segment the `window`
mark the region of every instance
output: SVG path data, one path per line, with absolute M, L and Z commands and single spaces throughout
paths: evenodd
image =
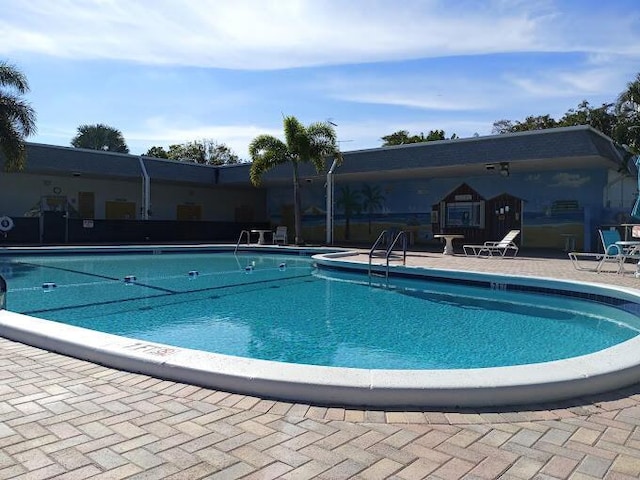
M 446 204 L 446 227 L 479 227 L 484 228 L 484 202 L 453 202 Z

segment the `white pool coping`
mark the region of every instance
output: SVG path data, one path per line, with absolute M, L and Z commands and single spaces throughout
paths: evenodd
M 328 367 L 285 363 L 216 354 L 131 339 L 28 316 L 0 309 L 0 336 L 43 349 L 75 357 L 118 369 L 215 389 L 261 397 L 314 404 L 384 408 L 419 407 L 485 407 L 543 403 L 609 391 L 636 383 L 640 380 L 640 336 L 593 354 L 540 364 L 474 369 L 426 370 L 380 370 Z M 623 298 L 640 303 L 640 292 L 627 288 L 541 278 L 490 274 L 489 276 L 530 285 L 555 283 L 581 291 Z M 353 264 L 343 261 L 344 253 L 314 256 L 319 264 L 337 264 L 345 268 Z M 429 270 L 419 267 L 402 267 L 394 266 L 392 270 L 416 273 Z M 465 277 L 488 278 L 484 273 L 464 272 Z M 460 272 L 440 270 L 439 275 L 460 276 Z M 358 264 L 357 269 L 367 268 L 367 264 Z

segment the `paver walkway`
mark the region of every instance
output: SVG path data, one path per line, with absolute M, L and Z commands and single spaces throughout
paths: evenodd
M 197 479 L 201 478 L 294 479 L 316 478 L 407 479 L 491 479 L 565 479 L 636 479 L 640 477 L 640 385 L 602 395 L 562 403 L 493 410 L 425 411 L 374 411 L 291 404 L 196 387 L 120 371 L 52 353 L 0 338 L 0 479 Z M 410 254 L 408 263 L 433 267 L 532 275 L 616 284 L 636 288 L 640 283 L 634 276 L 577 272 L 567 260 L 528 258 L 494 261 L 427 254 Z

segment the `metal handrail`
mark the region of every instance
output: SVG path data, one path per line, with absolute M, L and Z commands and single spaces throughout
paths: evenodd
M 234 251 L 234 255 L 237 253 L 238 249 L 244 235 L 245 233 L 247 237 L 247 245 L 251 244 L 250 243 L 250 232 L 247 230 L 242 230 L 240 234 Z
M 403 265 L 406 265 L 407 235 L 407 231 L 400 231 L 395 238 L 384 252 L 384 257 L 386 261 L 386 265 L 385 276 L 387 285 L 388 285 L 389 271 L 389 259 L 399 240 L 402 239 L 403 258 L 402 256 Z M 372 258 L 377 247 L 384 241 L 386 242 L 388 233 L 385 229 L 380 235 L 369 251 L 369 259 L 368 272 L 369 284 L 371 284 L 372 270 Z
M 389 268 L 389 257 L 391 256 L 392 252 L 398 241 L 402 238 L 403 258 L 403 265 L 407 265 L 406 264 L 407 236 L 405 231 L 400 231 L 389 248 L 387 249 L 386 254 L 386 280 L 388 286 Z
M 371 281 L 372 269 L 372 258 L 375 251 L 378 246 L 382 241 L 386 241 L 388 233 L 388 230 L 383 230 L 378 237 L 371 248 L 368 255 L 369 259 L 368 264 L 368 271 L 369 281 Z

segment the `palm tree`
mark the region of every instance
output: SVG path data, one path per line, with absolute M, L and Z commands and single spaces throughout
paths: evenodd
M 4 61 L 0 61 L 0 150 L 5 156 L 5 171 L 21 170 L 24 166 L 26 157 L 24 138 L 36 132 L 35 122 L 36 118 L 35 112 L 29 104 L 20 97 L 30 90 L 25 75 L 14 66 Z
M 129 153 L 128 147 L 122 134 L 118 129 L 102 124 L 94 125 L 79 125 L 78 132 L 71 142 L 72 146 L 77 148 L 81 148 L 122 153 Z
M 305 127 L 294 116 L 286 116 L 284 122 L 285 142 L 270 135 L 259 135 L 250 143 L 249 152 L 253 163 L 250 168 L 250 180 L 256 186 L 260 184 L 264 173 L 279 165 L 290 163 L 293 169 L 294 215 L 295 223 L 295 244 L 303 244 L 301 222 L 301 209 L 299 177 L 299 164 L 311 162 L 318 173 L 324 170 L 326 157 L 342 158 L 337 145 L 336 135 L 332 125 L 328 122 L 317 122 Z
M 621 93 L 618 97 L 615 109 L 618 117 L 618 122 L 612 136 L 619 142 L 628 146 L 630 151 L 634 154 L 640 153 L 640 72 L 636 77 L 634 81 L 628 83 L 626 90 Z
M 337 199 L 336 204 L 337 208 L 342 208 L 345 216 L 345 240 L 349 240 L 350 236 L 350 222 L 351 216 L 355 213 L 360 213 L 361 209 L 360 198 L 360 192 L 355 190 L 351 190 L 348 185 L 341 188 L 340 191 L 341 196 Z
M 619 94 L 616 105 L 616 110 L 618 114 L 622 114 L 626 118 L 633 117 L 636 121 L 640 115 L 640 73 L 638 73 L 634 81 L 628 83 L 625 91 Z
M 361 191 L 363 197 L 362 202 L 362 209 L 366 211 L 368 215 L 368 233 L 371 234 L 372 213 L 382 208 L 385 198 L 382 194 L 379 186 L 371 186 L 367 184 L 363 184 Z

